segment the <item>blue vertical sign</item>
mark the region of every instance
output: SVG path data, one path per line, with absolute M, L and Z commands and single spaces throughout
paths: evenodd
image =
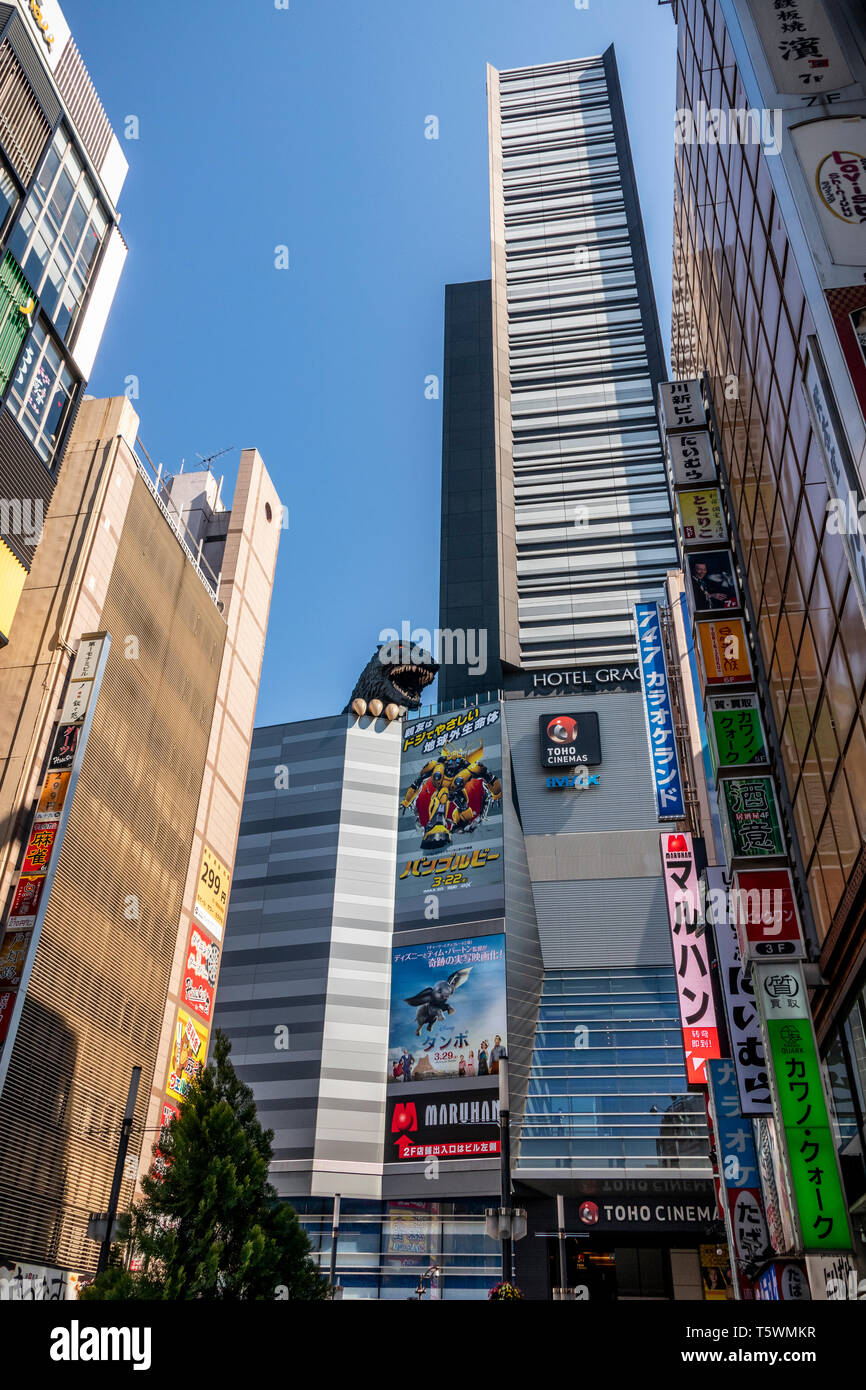
M 677 820 L 685 816 L 681 774 L 676 745 L 672 707 L 663 646 L 658 603 L 635 603 L 634 609 L 643 686 L 644 704 L 658 816 L 662 820 Z

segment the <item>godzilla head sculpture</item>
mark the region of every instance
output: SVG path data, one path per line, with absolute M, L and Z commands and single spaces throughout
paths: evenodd
M 435 678 L 439 665 L 426 650 L 412 643 L 395 640 L 381 643 L 358 679 L 344 713 L 354 713 L 360 717 L 366 713 L 376 717 L 383 713 L 388 720 L 394 720 L 407 711 L 419 708 L 423 691 Z

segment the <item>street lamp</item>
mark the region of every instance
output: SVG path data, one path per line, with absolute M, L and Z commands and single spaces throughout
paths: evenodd
M 512 1242 L 523 1238 L 527 1231 L 527 1218 L 525 1209 L 511 1207 L 510 1136 L 510 1113 L 507 1058 L 503 1055 L 499 1061 L 500 1145 L 500 1184 L 501 1192 L 500 1207 L 485 1209 L 486 1233 L 490 1239 L 502 1241 L 502 1282 L 510 1282 L 512 1275 Z
M 438 1277 L 439 1271 L 438 1267 L 434 1265 L 420 1275 L 415 1291 L 420 1302 L 423 1298 L 424 1290 L 424 1281 L 429 1280 L 432 1287 L 432 1281 Z

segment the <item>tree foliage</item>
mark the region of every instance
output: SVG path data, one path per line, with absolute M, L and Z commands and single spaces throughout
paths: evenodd
M 221 1032 L 215 1034 L 212 1060 L 193 1083 L 178 1115 L 160 1135 L 163 1177 L 153 1172 L 141 1181 L 145 1199 L 132 1210 L 131 1236 L 142 1267 L 136 1274 L 109 1267 L 81 1296 L 87 1298 L 275 1300 L 283 1298 L 311 1300 L 329 1297 L 329 1287 L 311 1261 L 309 1241 L 290 1205 L 281 1201 L 267 1179 L 274 1132 L 261 1129 L 251 1089 L 240 1081 L 229 1059 L 231 1044 Z

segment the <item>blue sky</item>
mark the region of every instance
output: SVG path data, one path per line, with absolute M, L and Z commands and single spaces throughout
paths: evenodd
M 485 63 L 502 68 L 583 57 L 616 47 L 663 334 L 668 342 L 670 309 L 675 29 L 669 9 L 649 0 L 593 0 L 581 11 L 570 0 L 292 0 L 285 11 L 269 0 L 178 4 L 163 0 L 65 0 L 64 11 L 114 127 L 122 137 L 127 115 L 139 117 L 140 139 L 124 141 L 131 168 L 119 206 L 130 253 L 89 389 L 95 395 L 121 395 L 129 374 L 140 380 L 141 435 L 150 456 L 172 470 L 229 445 L 258 447 L 290 515 L 283 535 L 256 722 L 314 718 L 341 709 L 383 626 L 435 628 L 437 622 L 442 401 L 425 399 L 425 377 L 441 373 L 444 285 L 489 276 Z M 219 461 L 230 494 L 238 452 Z M 275 246 L 289 247 L 289 270 L 274 269 Z M 424 139 L 426 116 L 439 117 L 439 140 Z

